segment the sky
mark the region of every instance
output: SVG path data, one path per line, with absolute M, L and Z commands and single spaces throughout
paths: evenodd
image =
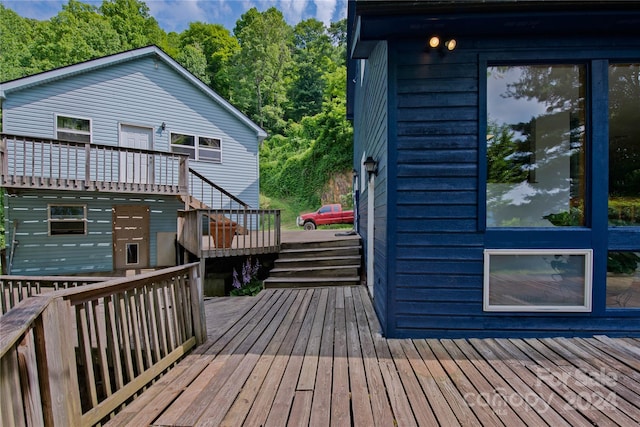
M 231 31 L 242 14 L 253 7 L 262 12 L 270 7 L 274 6 L 282 12 L 288 24 L 293 26 L 303 20 L 314 18 L 327 24 L 346 18 L 347 8 L 347 0 L 145 0 L 146 5 L 150 8 L 150 13 L 166 32 L 181 32 L 187 28 L 190 22 L 199 21 L 215 24 L 221 24 Z M 0 0 L 5 7 L 13 10 L 21 16 L 41 20 L 48 20 L 62 10 L 62 5 L 67 3 L 67 0 Z M 100 5 L 103 1 L 89 0 L 79 0 L 85 3 Z

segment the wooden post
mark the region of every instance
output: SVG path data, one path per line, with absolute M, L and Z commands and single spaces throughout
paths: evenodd
M 89 187 L 91 179 L 91 147 L 89 143 L 85 143 L 85 178 L 84 187 L 87 188 Z
M 50 406 L 50 413 L 45 415 L 45 419 L 50 420 L 53 426 L 66 426 L 79 425 L 81 418 L 81 409 L 76 365 L 76 358 L 72 338 L 73 322 L 70 316 L 69 304 L 62 298 L 57 298 L 48 305 L 42 315 L 42 322 L 45 351 L 45 371 L 49 388 L 48 393 L 43 393 L 43 397 L 49 396 L 50 400 L 45 406 Z
M 189 280 L 191 304 L 192 320 L 194 324 L 194 334 L 196 338 L 197 346 L 203 343 L 207 340 L 206 319 L 204 309 L 203 283 L 205 275 L 205 259 L 203 258 L 198 265 L 191 268 L 189 274 Z

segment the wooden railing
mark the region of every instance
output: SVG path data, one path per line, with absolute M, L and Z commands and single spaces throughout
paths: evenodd
M 190 349 L 206 339 L 201 280 L 198 262 L 136 276 L 116 279 L 91 285 L 51 292 L 25 299 L 0 318 L 0 426 L 91 426 L 107 419 L 128 400 L 169 368 Z
M 109 277 L 51 276 L 44 277 L 36 276 L 0 276 L 0 315 L 5 313 L 25 298 L 38 295 L 47 292 L 76 287 L 114 279 Z
M 188 156 L 183 154 L 163 152 L 114 146 L 7 135 L 2 135 L 0 142 L 0 181 L 2 186 L 12 188 L 51 188 L 67 190 L 83 190 L 134 193 L 155 193 L 185 195 L 188 191 Z
M 185 249 L 200 258 L 208 258 L 238 256 L 279 252 L 281 243 L 280 224 L 280 210 L 243 209 L 199 209 L 178 212 L 178 231 L 177 240 Z
M 193 169 L 189 167 L 189 194 L 193 201 L 197 201 L 197 205 L 193 203 L 191 207 L 205 209 L 239 209 L 250 208 L 250 206 L 246 203 L 227 191 Z

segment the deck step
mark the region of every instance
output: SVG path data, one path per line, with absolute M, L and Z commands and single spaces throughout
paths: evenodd
M 360 266 L 361 262 L 361 255 L 351 255 L 349 256 L 321 257 L 309 258 L 278 258 L 275 262 L 275 268 L 309 268 L 313 266 L 319 267 L 326 266 L 334 266 L 353 265 Z
M 360 277 L 322 277 L 312 278 L 308 277 L 304 278 L 278 278 L 270 277 L 264 281 L 264 288 L 293 288 L 316 287 L 339 286 L 355 286 L 360 284 Z
M 278 258 L 275 262 L 274 267 L 270 272 L 270 276 L 264 281 L 264 288 L 296 288 L 338 286 L 352 286 L 360 284 L 361 261 L 361 242 L 359 238 L 353 239 L 318 242 L 303 242 L 283 244 Z
M 301 278 L 310 277 L 354 277 L 358 276 L 358 271 L 360 266 L 357 263 L 356 265 L 336 266 L 321 266 L 323 267 L 312 266 L 299 268 L 275 268 L 270 271 L 270 277 L 276 278 L 293 277 Z
M 285 258 L 307 258 L 330 257 L 355 256 L 360 254 L 360 246 L 344 246 L 335 248 L 327 247 L 303 249 L 281 249 L 280 253 L 280 257 Z

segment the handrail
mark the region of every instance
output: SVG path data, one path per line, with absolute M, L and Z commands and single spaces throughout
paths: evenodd
M 4 134 L 0 134 L 0 185 L 11 188 L 51 188 L 67 190 L 78 190 L 163 193 L 168 194 L 186 194 L 188 190 L 188 155 L 184 154 L 127 147 Z
M 0 413 L 0 425 L 43 425 L 64 426 L 71 425 L 90 426 L 101 422 L 134 395 L 165 371 L 195 345 L 207 340 L 199 262 L 130 277 L 118 278 L 90 285 L 51 292 L 25 299 L 0 318 L 0 390 L 2 394 L 2 409 Z
M 219 192 L 223 195 L 226 196 L 240 205 L 245 208 L 251 207 L 246 203 L 229 192 L 223 188 L 217 185 L 201 174 L 195 170 L 189 167 L 190 174 L 194 175 L 206 184 Z M 194 194 L 194 186 L 192 183 L 189 187 L 190 190 L 190 194 Z M 208 200 L 202 200 L 206 202 Z M 201 191 L 204 192 L 204 189 Z
M 4 314 L 21 301 L 27 298 L 41 294 L 44 290 L 55 291 L 71 287 L 84 286 L 91 283 L 102 282 L 113 279 L 113 277 L 77 276 L 25 276 L 3 275 L 0 278 L 0 314 Z

